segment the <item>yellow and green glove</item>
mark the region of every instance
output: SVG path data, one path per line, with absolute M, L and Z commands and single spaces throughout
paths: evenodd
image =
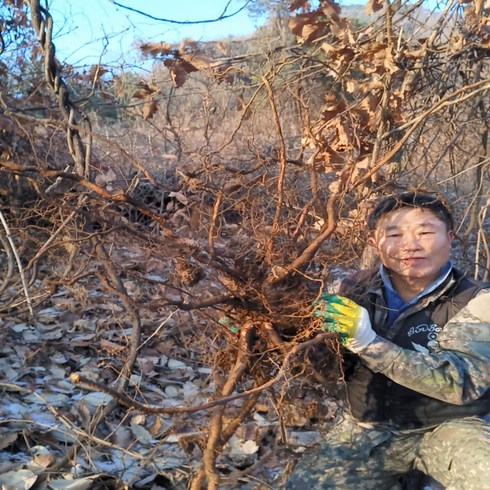
M 314 303 L 315 308 L 314 315 L 322 320 L 322 324 L 321 329 L 327 331 L 338 332 L 340 337 L 340 342 L 353 352 L 359 352 L 369 345 L 375 339 L 376 334 L 372 328 L 370 319 L 367 310 L 348 298 L 338 295 L 329 295 L 326 293 L 322 293 L 318 301 Z

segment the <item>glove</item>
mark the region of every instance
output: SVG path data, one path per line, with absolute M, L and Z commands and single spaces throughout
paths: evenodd
M 315 308 L 314 315 L 322 320 L 322 330 L 337 332 L 340 334 L 340 342 L 353 352 L 359 352 L 369 345 L 375 339 L 376 334 L 372 328 L 370 319 L 367 310 L 348 298 L 337 295 L 330 295 L 323 293 L 315 304 Z

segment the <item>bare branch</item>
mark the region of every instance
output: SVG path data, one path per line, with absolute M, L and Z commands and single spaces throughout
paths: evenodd
M 218 22 L 235 16 L 244 10 L 253 0 L 245 0 L 245 4 L 235 11 L 228 13 L 227 12 L 230 6 L 231 0 L 228 1 L 222 13 L 218 17 L 210 19 L 206 19 L 194 21 L 184 20 L 186 21 L 180 21 L 172 19 L 157 17 L 150 14 L 142 11 L 122 4 L 116 1 L 111 0 L 112 3 L 124 9 L 138 14 L 150 19 L 161 22 L 180 25 L 195 25 Z
M 331 333 L 322 333 L 317 335 L 314 339 L 297 344 L 286 355 L 277 375 L 272 379 L 260 386 L 237 394 L 226 396 L 220 399 L 196 406 L 182 407 L 162 407 L 144 404 L 130 398 L 126 395 L 119 392 L 113 389 L 74 373 L 70 377 L 70 381 L 76 385 L 82 385 L 90 389 L 108 394 L 121 405 L 147 413 L 169 414 L 190 413 L 199 411 L 208 410 L 217 406 L 226 404 L 232 401 L 260 393 L 286 378 L 288 368 L 293 358 L 299 353 L 310 347 L 321 343 L 325 341 L 337 338 L 337 334 Z

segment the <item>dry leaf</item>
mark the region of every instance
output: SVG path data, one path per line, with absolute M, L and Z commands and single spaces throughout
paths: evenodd
M 35 455 L 32 461 L 32 465 L 38 468 L 47 468 L 51 465 L 56 461 L 56 459 L 54 455 L 49 453 L 40 453 Z
M 19 433 L 17 432 L 10 432 L 10 433 L 1 431 L 0 436 L 0 451 L 8 447 L 17 440 Z
M 155 99 L 151 98 L 148 98 L 144 104 L 142 110 L 142 116 L 144 120 L 147 120 L 152 118 L 158 110 L 158 103 Z
M 368 0 L 368 1 L 365 8 L 366 8 L 366 12 L 369 14 L 376 12 L 382 9 L 383 7 L 383 0 Z
M 7 490 L 27 490 L 31 488 L 35 483 L 38 477 L 32 471 L 28 470 L 20 470 L 18 471 L 11 471 L 0 475 L 0 488 Z
M 131 422 L 130 427 L 133 434 L 139 442 L 143 443 L 144 444 L 151 444 L 155 442 L 155 441 L 150 433 L 150 432 L 140 425 L 133 422 Z
M 112 355 L 119 353 L 125 350 L 127 347 L 116 343 L 105 339 L 101 339 L 100 341 L 100 345 L 101 349 L 105 350 L 111 354 Z
M 148 92 L 146 90 L 142 89 L 137 89 L 131 96 L 131 98 L 142 99 L 146 98 L 148 96 Z
M 48 483 L 48 488 L 55 490 L 87 490 L 93 487 L 93 480 L 99 476 L 97 474 L 92 476 L 79 479 L 67 480 L 53 480 Z
M 292 32 L 296 35 L 298 42 L 304 43 L 313 41 L 327 32 L 328 30 L 327 24 L 318 22 L 319 12 L 308 12 L 299 14 L 289 19 L 289 26 Z
M 149 430 L 150 434 L 154 437 L 156 437 L 160 435 L 163 426 L 162 425 L 162 420 L 160 416 L 156 415 L 154 420 L 152 424 L 150 425 Z
M 168 55 L 174 50 L 174 46 L 171 44 L 163 42 L 157 43 L 144 43 L 139 46 L 139 49 L 144 53 L 152 56 L 163 55 Z
M 326 15 L 332 20 L 338 20 L 338 15 L 340 14 L 341 10 L 339 4 L 334 1 L 330 0 L 324 0 L 320 3 L 321 9 L 325 15 Z
M 88 76 L 91 81 L 97 81 L 106 73 L 108 73 L 108 70 L 104 68 L 97 64 L 98 65 L 94 65 L 90 68 Z
M 182 59 L 168 59 L 164 61 L 164 65 L 169 68 L 171 76 L 175 86 L 178 88 L 182 86 L 185 82 L 189 73 L 197 71 L 196 67 Z
M 293 0 L 290 5 L 289 8 L 290 11 L 292 11 L 296 10 L 300 8 L 305 9 L 309 6 L 309 0 Z
M 209 58 L 201 55 L 191 54 L 183 54 L 179 57 L 197 70 L 204 70 L 210 68 L 212 64 L 212 60 Z

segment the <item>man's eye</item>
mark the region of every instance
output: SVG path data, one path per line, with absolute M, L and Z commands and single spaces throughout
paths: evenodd
M 397 238 L 401 236 L 401 234 L 390 234 L 386 236 L 389 238 Z
M 435 233 L 432 232 L 426 231 L 428 232 L 421 232 L 420 235 L 431 235 Z

